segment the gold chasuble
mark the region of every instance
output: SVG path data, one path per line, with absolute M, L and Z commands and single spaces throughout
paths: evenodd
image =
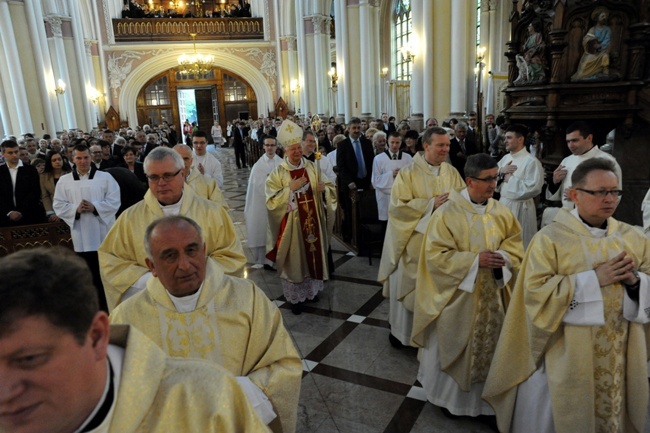
M 412 337 L 413 343 L 419 347 L 424 347 L 426 343 L 426 331 L 429 326 L 435 326 L 438 340 L 438 349 L 441 370 L 449 374 L 463 391 L 468 392 L 471 384 L 485 382 L 501 328 L 506 308 L 506 292 L 514 283 L 523 255 L 523 248 L 520 225 L 510 210 L 494 199 L 488 199 L 484 214 L 479 213 L 468 200 L 453 189 L 449 196 L 449 201 L 438 209 L 430 220 L 422 246 L 416 282 L 414 320 Z M 505 252 L 510 260 L 512 276 L 504 289 L 499 288 L 492 269 L 479 268 L 474 283 L 472 293 L 459 288 L 480 253 L 486 249 Z
M 149 189 L 143 200 L 130 207 L 120 215 L 98 250 L 100 269 L 109 311 L 115 308 L 121 301 L 122 295 L 141 277 L 149 271 L 145 263 L 144 234 L 148 225 L 155 220 L 164 216 L 160 205 Z M 198 196 L 192 189 L 186 187 L 183 192 L 182 201 L 179 214 L 194 219 L 202 228 L 208 256 L 221 266 L 225 273 L 232 275 L 239 275 L 246 263 L 246 258 L 240 241 L 236 234 L 232 221 L 226 210 L 221 206 Z
M 275 262 L 281 278 L 291 283 L 298 285 L 307 279 L 324 281 L 330 279 L 327 267 L 327 252 L 333 227 L 336 204 L 335 188 L 331 181 L 321 172 L 320 181 L 325 183 L 325 193 L 316 192 L 319 180 L 315 164 L 303 157 L 300 168 L 291 167 L 286 159 L 268 175 L 266 183 L 266 201 L 269 218 L 270 236 L 267 236 L 267 257 Z M 307 176 L 309 181 L 304 188 L 292 193 L 289 186 L 291 179 Z M 293 193 L 295 208 L 288 212 Z
M 268 432 L 269 430 L 258 417 L 236 380 L 223 368 L 201 360 L 183 360 L 166 356 L 159 348 L 134 327 L 123 325 L 111 325 L 110 344 L 125 349 L 119 388 L 108 433 L 197 432 L 205 433 L 238 432 Z
M 222 366 L 235 376 L 246 376 L 263 391 L 270 401 L 279 418 L 270 423 L 275 432 L 291 433 L 295 431 L 299 393 L 302 374 L 302 364 L 291 339 L 283 324 L 281 313 L 268 299 L 264 293 L 250 281 L 224 275 L 222 269 L 209 259 L 205 277 L 195 310 L 185 313 L 178 312 L 165 289 L 158 278 L 152 278 L 148 281 L 146 290 L 135 295 L 118 306 L 111 314 L 111 322 L 116 323 L 127 323 L 136 327 L 162 348 L 169 355 L 174 357 L 206 359 Z
M 388 212 L 389 216 L 387 228 L 378 275 L 378 281 L 383 284 L 383 297 L 390 297 L 389 277 L 400 267 L 400 280 L 393 290 L 397 290 L 397 299 L 404 302 L 405 307 L 413 312 L 413 296 L 404 299 L 415 290 L 415 279 L 423 237 L 423 233 L 416 231 L 416 227 L 421 219 L 430 217 L 431 213 L 425 214 L 435 196 L 464 188 L 465 184 L 458 172 L 453 166 L 445 162 L 441 163 L 438 174 L 434 172 L 421 153 L 417 153 L 413 159 L 412 163 L 400 169 L 392 187 Z
M 639 272 L 650 273 L 650 242 L 640 230 L 611 218 L 607 220 L 607 234 L 603 237 L 594 236 L 576 217 L 565 210 L 560 210 L 552 224 L 545 227 L 533 238 L 528 248 L 509 308 L 483 395 L 495 410 L 500 431 L 510 431 L 518 387 L 544 364 L 548 380 L 554 426 L 557 433 L 618 432 L 644 432 L 648 402 L 648 325 L 629 321 L 623 317 L 624 288 L 619 282 L 602 288 L 605 326 L 569 325 L 562 321 L 573 300 L 577 274 L 594 269 L 625 250 Z
M 197 195 L 222 206 L 227 210 L 229 209 L 222 192 L 218 185 L 217 181 L 202 174 L 196 168 L 192 167 L 190 173 L 186 178 L 186 182 L 194 191 Z

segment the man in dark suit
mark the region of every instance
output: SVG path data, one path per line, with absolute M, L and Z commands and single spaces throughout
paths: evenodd
M 327 153 L 329 153 L 334 150 L 333 138 L 337 134 L 333 125 L 328 125 L 325 131 L 325 135 L 319 142 L 318 146 L 324 148 Z
M 235 152 L 236 163 L 238 168 L 247 168 L 246 160 L 245 145 L 245 139 L 248 132 L 248 128 L 246 128 L 244 122 L 235 122 L 235 126 L 233 129 L 233 145 Z
M 387 135 L 391 133 L 392 132 L 396 132 L 396 126 L 394 122 L 395 119 L 392 115 L 390 119 L 389 119 L 388 115 L 386 113 L 382 113 L 382 118 L 381 116 L 382 124 L 382 129 Z M 392 123 L 391 120 L 389 120 L 392 119 Z
M 350 188 L 369 189 L 371 185 L 372 167 L 374 152 L 371 141 L 361 135 L 361 120 L 355 117 L 350 120 L 348 128 L 349 136 L 338 144 L 336 157 L 338 171 L 339 183 L 338 181 L 340 203 L 342 203 L 344 210 L 344 216 L 346 221 L 343 225 L 343 230 L 344 240 L 349 240 L 351 233 L 351 202 L 349 194 Z
M 463 179 L 465 179 L 464 172 L 464 167 L 468 156 L 475 154 L 478 152 L 476 144 L 468 135 L 468 125 L 464 122 L 459 122 L 455 128 L 455 138 L 451 140 L 449 156 L 452 164 L 458 171 Z
M 0 227 L 45 223 L 45 212 L 40 202 L 41 191 L 39 175 L 35 167 L 23 164 L 19 157 L 19 145 L 15 142 L 7 139 L 0 146 L 6 164 L 0 166 Z

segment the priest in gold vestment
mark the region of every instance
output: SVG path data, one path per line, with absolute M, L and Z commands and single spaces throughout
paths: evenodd
M 446 202 L 450 191 L 462 189 L 465 185 L 457 170 L 451 165 L 445 162 L 449 152 L 450 140 L 448 133 L 442 128 L 434 127 L 427 129 L 423 137 L 424 153 L 417 153 L 410 164 L 401 168 L 392 187 L 388 212 L 389 217 L 378 276 L 378 281 L 383 284 L 383 296 L 390 299 L 390 311 L 389 320 L 391 327 L 390 339 L 392 344 L 397 346 L 410 344 L 413 316 L 412 316 L 416 275 L 424 231 L 433 212 Z
M 205 256 L 205 245 L 201 237 L 201 229 L 193 220 L 180 216 L 172 216 L 155 221 L 146 230 L 147 264 L 155 276 L 148 281 L 146 290 L 135 295 L 118 306 L 110 315 L 113 323 L 127 323 L 141 330 L 169 355 L 174 357 L 206 359 L 222 366 L 235 375 L 263 421 L 278 433 L 291 433 L 295 431 L 302 365 L 278 309 L 255 284 L 246 280 L 225 275 L 219 266 Z
M 145 261 L 146 256 L 143 237 L 146 227 L 153 221 L 166 215 L 184 215 L 193 219 L 206 228 L 205 237 L 208 254 L 228 275 L 239 275 L 246 262 L 246 257 L 229 215 L 223 207 L 200 197 L 190 188 L 184 188 L 184 163 L 179 154 L 168 148 L 160 147 L 151 151 L 144 163 L 144 168 L 149 180 L 149 188 L 143 200 L 123 212 L 115 223 L 98 250 L 101 275 L 105 290 L 109 312 L 125 299 L 144 289 L 146 282 L 151 276 Z
M 183 158 L 186 176 L 185 181 L 194 191 L 198 196 L 214 202 L 222 206 L 228 210 L 229 208 L 221 191 L 216 180 L 202 174 L 197 168 L 193 166 L 193 161 L 194 155 L 191 148 L 184 144 L 176 144 L 173 149 Z
M 292 304 L 293 314 L 300 314 L 302 303 L 308 300 L 314 300 L 323 288 L 324 281 L 329 279 L 327 252 L 334 222 L 334 216 L 337 204 L 334 184 L 318 168 L 316 164 L 302 157 L 301 143 L 303 136 L 302 129 L 293 122 L 284 121 L 279 131 L 278 140 L 285 147 L 285 157 L 282 163 L 269 174 L 266 183 L 266 204 L 268 211 L 270 235 L 267 239 L 268 258 L 276 263 L 276 267 L 282 282 L 284 295 L 287 301 Z
M 577 205 L 575 210 L 560 209 L 552 224 L 545 227 L 533 238 L 523 262 L 484 391 L 483 397 L 495 408 L 500 432 L 528 432 L 532 426 L 540 433 L 644 432 L 648 405 L 648 313 L 650 309 L 650 241 L 636 228 L 611 218 L 621 193 L 614 163 L 600 158 L 593 158 L 579 164 L 572 174 L 569 198 Z
M 92 282 L 92 277 L 84 261 L 64 248 L 36 248 L 18 252 L 0 260 L 0 321 L 3 325 L 0 329 L 0 432 L 72 433 L 77 432 L 110 433 L 193 432 L 210 433 L 269 432 L 267 428 L 258 417 L 235 378 L 223 368 L 202 360 L 184 360 L 169 357 L 137 329 L 126 325 L 110 326 L 107 314 L 98 310 L 97 294 Z
M 520 225 L 508 207 L 491 198 L 496 187 L 498 170 L 496 161 L 485 153 L 469 156 L 464 170 L 468 187 L 460 192 L 451 190 L 448 202 L 433 214 L 426 230 L 421 250 L 416 283 L 413 333 L 413 344 L 421 348 L 419 356 L 420 364 L 418 377 L 430 402 L 457 416 L 493 415 L 493 411 L 480 397 L 504 318 L 508 293 L 515 280 L 524 253 Z

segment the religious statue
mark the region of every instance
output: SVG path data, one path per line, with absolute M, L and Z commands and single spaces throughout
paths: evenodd
M 542 33 L 542 25 L 541 21 L 535 20 L 528 25 L 528 30 L 529 34 L 524 44 L 523 43 L 521 54 L 516 55 L 516 61 L 519 72 L 518 78 L 514 81 L 514 85 L 521 85 L 537 83 L 544 81 L 546 77 L 545 43 Z
M 608 10 L 604 7 L 600 7 L 595 9 L 591 15 L 591 19 L 597 23 L 589 29 L 582 42 L 584 52 L 580 60 L 577 71 L 571 77 L 571 82 L 582 81 L 599 81 L 610 78 L 610 69 L 609 71 L 610 56 L 611 29 L 607 25 L 609 14 Z

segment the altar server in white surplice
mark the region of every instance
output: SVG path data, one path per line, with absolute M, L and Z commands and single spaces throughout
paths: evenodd
M 506 150 L 510 152 L 499 161 L 499 176 L 497 188 L 501 195 L 499 201 L 511 210 L 521 225 L 523 242 L 525 249 L 537 230 L 536 206 L 534 200 L 541 192 L 544 180 L 544 172 L 541 163 L 525 149 L 526 128 L 522 125 L 514 124 L 507 129 L 505 137 Z
M 546 192 L 546 200 L 562 201 L 562 208 L 569 210 L 575 209 L 575 204 L 568 198 L 568 190 L 572 187 L 571 177 L 574 170 L 580 163 L 588 159 L 595 158 L 602 158 L 610 160 L 615 164 L 615 172 L 619 182 L 619 189 L 622 189 L 622 173 L 620 167 L 613 156 L 606 152 L 600 150 L 598 146 L 593 143 L 593 136 L 589 127 L 586 122 L 580 121 L 570 124 L 566 131 L 566 139 L 567 145 L 572 154 L 562 160 L 560 164 L 554 172 L 552 182 L 548 182 L 548 188 Z M 541 225 L 543 227 L 551 223 L 557 213 L 558 208 L 547 208 L 544 212 Z
M 192 134 L 192 144 L 194 151 L 193 166 L 197 168 L 199 172 L 207 177 L 215 179 L 220 189 L 223 189 L 223 185 L 224 179 L 221 164 L 217 158 L 207 152 L 207 134 L 203 131 L 197 131 Z
M 266 248 L 268 224 L 268 215 L 266 205 L 265 185 L 267 177 L 276 167 L 282 163 L 282 158 L 276 155 L 277 145 L 277 141 L 275 137 L 266 135 L 263 141 L 263 146 L 265 153 L 252 167 L 248 184 L 245 207 L 244 211 L 248 238 L 247 244 L 253 254 L 253 261 L 255 264 L 271 266 L 272 262 L 265 257 L 266 253 Z
M 115 222 L 115 216 L 120 206 L 120 187 L 111 175 L 102 171 L 98 171 L 92 162 L 89 149 L 84 145 L 76 145 L 73 150 L 73 160 L 75 167 L 74 171 L 61 177 L 56 186 L 53 201 L 53 209 L 56 215 L 68 224 L 71 230 L 74 249 L 87 263 L 93 275 L 94 283 L 97 289 L 101 309 L 108 310 L 99 271 L 98 250 L 102 242 Z
M 399 150 L 402 141 L 400 135 L 396 132 L 390 132 L 387 139 L 388 149 L 376 156 L 373 161 L 372 177 L 371 181 L 375 191 L 378 209 L 378 220 L 383 221 L 388 221 L 388 209 L 390 202 L 390 196 L 394 180 L 401 168 L 412 162 L 412 156 Z

